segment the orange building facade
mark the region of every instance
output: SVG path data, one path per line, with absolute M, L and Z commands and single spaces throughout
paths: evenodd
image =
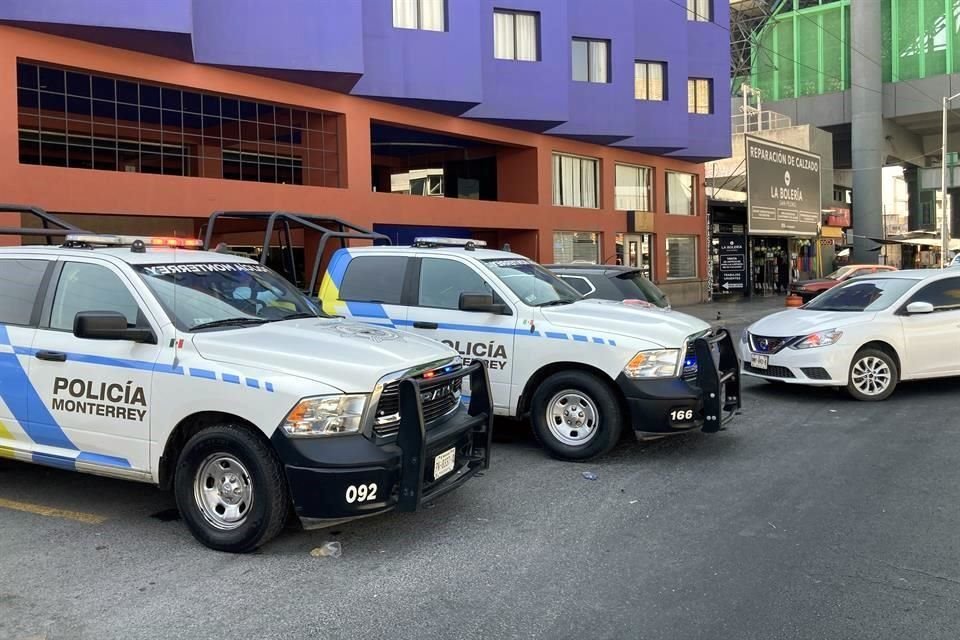
M 334 215 L 361 226 L 410 231 L 457 228 L 496 247 L 504 246 L 544 263 L 578 258 L 610 263 L 639 261 L 632 248 L 647 247 L 651 277 L 679 304 L 698 302 L 704 298 L 706 271 L 705 195 L 702 165 L 435 113 L 236 71 L 119 49 L 0 25 L 0 202 L 34 205 L 77 220 L 92 231 L 199 235 L 207 216 L 215 210 L 283 210 Z M 679 176 L 692 187 L 690 211 L 674 211 L 668 185 Z M 637 169 L 647 179 L 641 195 L 633 185 L 618 184 L 621 175 Z M 588 161 L 576 169 L 577 187 L 565 190 L 557 174 L 564 171 L 567 182 L 575 159 Z M 0 226 L 21 226 L 14 214 L 0 214 Z M 122 95 L 138 86 L 140 103 L 130 103 Z M 589 206 L 564 206 L 575 191 L 574 199 Z M 156 107 L 148 105 L 155 91 L 160 101 Z M 597 176 L 594 186 L 584 186 L 592 174 Z M 643 203 L 637 212 L 620 210 Z M 219 105 L 212 117 L 207 103 Z M 1 245 L 18 239 L 0 237 Z

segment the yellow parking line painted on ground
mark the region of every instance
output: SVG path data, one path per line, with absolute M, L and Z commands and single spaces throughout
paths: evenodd
M 98 515 L 55 508 L 41 505 L 10 500 L 0 498 L 0 508 L 5 508 L 47 517 L 52 517 L 66 519 L 88 524 L 96 525 L 101 524 L 108 519 Z

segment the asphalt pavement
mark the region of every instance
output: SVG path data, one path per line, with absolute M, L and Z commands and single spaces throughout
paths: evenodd
M 960 464 L 960 380 L 904 384 L 888 402 L 858 404 L 833 390 L 794 389 L 747 381 L 743 416 L 716 436 L 696 433 L 649 443 L 625 442 L 608 456 L 582 465 L 553 461 L 537 448 L 526 425 L 501 422 L 490 471 L 417 514 L 393 514 L 322 531 L 289 531 L 255 554 L 240 556 L 212 552 L 198 545 L 176 518 L 172 497 L 151 487 L 0 460 L 0 638 L 151 638 L 347 638 L 378 639 L 567 638 L 722 639 L 960 638 Z M 335 538 L 343 545 L 342 557 L 312 557 L 310 551 Z M 728 324 L 739 334 L 746 313 Z

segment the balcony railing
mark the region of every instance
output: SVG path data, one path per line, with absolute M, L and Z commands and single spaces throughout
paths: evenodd
M 750 110 L 750 111 L 732 115 L 732 130 L 733 134 L 740 134 L 763 131 L 787 128 L 792 126 L 792 120 L 788 116 L 775 112 L 767 110 Z

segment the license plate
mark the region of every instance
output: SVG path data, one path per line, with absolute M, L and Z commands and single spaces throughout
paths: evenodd
M 760 354 L 751 354 L 751 366 L 754 368 L 764 370 L 768 369 L 768 364 L 769 356 Z
M 438 479 L 451 472 L 454 468 L 455 464 L 456 450 L 454 447 L 436 456 L 434 460 L 434 480 Z

